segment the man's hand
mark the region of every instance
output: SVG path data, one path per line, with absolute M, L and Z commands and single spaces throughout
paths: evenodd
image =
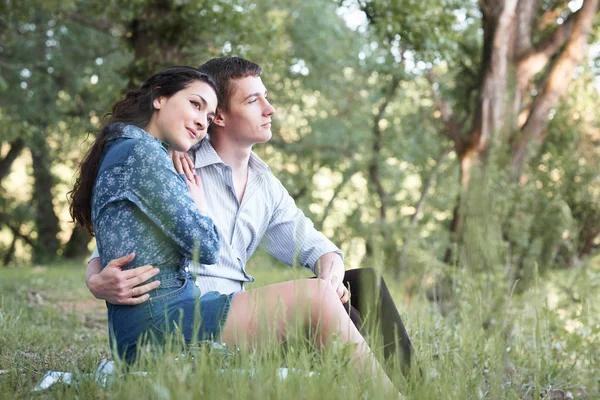
M 194 164 L 189 155 L 183 152 L 172 152 L 171 155 L 176 171 L 180 174 L 185 175 L 190 195 L 203 215 L 206 215 L 206 202 L 203 189 L 203 186 L 199 176 L 194 173 Z
M 343 284 L 343 279 L 345 271 L 343 261 L 337 253 L 332 252 L 324 255 L 318 260 L 315 268 L 316 276 L 330 283 L 330 285 L 334 288 L 342 303 L 346 303 L 350 297 L 348 290 Z
M 90 291 L 96 298 L 105 300 L 110 303 L 117 305 L 135 305 L 143 303 L 149 299 L 147 292 L 160 286 L 160 281 L 153 281 L 142 286 L 138 286 L 159 273 L 159 269 L 148 265 L 141 266 L 130 270 L 122 271 L 122 267 L 130 263 L 136 257 L 134 252 L 129 255 L 113 260 L 102 270 L 99 258 L 92 259 L 88 264 L 86 272 L 86 283 Z

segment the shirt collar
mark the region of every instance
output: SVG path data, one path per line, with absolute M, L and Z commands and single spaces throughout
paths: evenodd
M 156 138 L 143 129 L 137 126 L 123 123 L 110 123 L 106 128 L 110 136 L 107 140 L 108 141 L 125 138 L 130 139 L 139 139 L 150 142 L 155 143 L 167 149 L 168 149 L 168 145 L 164 142 Z
M 192 149 L 194 161 L 194 167 L 197 169 L 216 164 L 226 165 L 222 160 L 210 142 L 208 135 L 199 143 L 195 149 Z M 249 160 L 249 168 L 264 173 L 271 173 L 270 169 L 264 161 L 253 152 L 251 152 Z
M 205 167 L 206 166 L 214 164 L 221 164 L 225 165 L 213 147 L 209 140 L 207 135 L 200 143 L 190 150 L 191 155 L 194 160 L 194 166 L 196 169 Z

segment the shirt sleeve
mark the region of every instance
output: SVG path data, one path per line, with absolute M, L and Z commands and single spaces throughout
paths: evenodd
M 92 254 L 88 260 L 88 265 L 89 263 L 89 262 L 96 258 L 98 258 L 100 257 L 99 252 L 97 246 L 96 246 Z
M 277 178 L 271 175 L 269 181 L 276 203 L 275 208 L 261 244 L 270 254 L 286 264 L 291 266 L 297 263 L 314 271 L 315 265 L 320 257 L 333 251 L 343 257 L 342 251 L 319 231 L 315 228 L 313 223 L 296 205 L 293 199 Z
M 176 172 L 164 148 L 155 145 L 144 141 L 139 141 L 130 151 L 123 163 L 115 168 L 123 168 L 120 172 L 121 179 L 110 179 L 110 174 L 102 174 L 107 177 L 103 185 L 104 189 L 99 195 L 105 194 L 110 196 L 111 190 L 118 192 L 114 196 L 114 201 L 130 201 L 161 230 L 164 234 L 175 242 L 183 256 L 189 259 L 197 259 L 204 264 L 214 264 L 219 260 L 220 238 L 218 230 L 211 218 L 201 214 L 197 206 L 191 197 L 184 178 Z M 110 198 L 102 202 L 104 208 L 113 202 Z

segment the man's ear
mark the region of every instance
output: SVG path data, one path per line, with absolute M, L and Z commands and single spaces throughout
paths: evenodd
M 224 127 L 225 125 L 225 121 L 226 117 L 224 116 L 223 111 L 219 108 L 217 108 L 215 117 L 212 123 L 212 125 L 216 125 L 220 127 Z

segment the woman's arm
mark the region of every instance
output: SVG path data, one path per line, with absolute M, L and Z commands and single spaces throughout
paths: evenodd
M 97 213 L 114 201 L 130 201 L 169 238 L 177 245 L 182 255 L 189 259 L 196 259 L 203 264 L 213 264 L 218 261 L 220 246 L 220 238 L 219 233 L 211 218 L 202 214 L 198 206 L 191 196 L 185 178 L 177 173 L 165 149 L 151 142 L 139 141 L 130 150 L 122 163 L 116 168 L 122 168 L 119 179 L 109 172 L 99 175 L 97 185 L 103 189 L 96 191 L 97 201 L 100 205 Z

